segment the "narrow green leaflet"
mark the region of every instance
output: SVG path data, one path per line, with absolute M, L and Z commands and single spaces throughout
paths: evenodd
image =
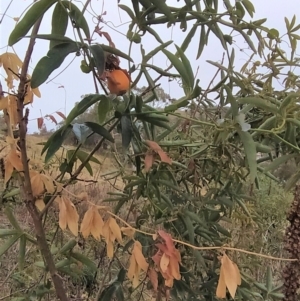
M 52 35 L 65 36 L 68 24 L 68 15 L 66 9 L 59 3 L 57 3 L 54 9 L 52 16 L 51 33 Z M 59 44 L 59 41 L 54 40 L 50 40 L 50 48 L 52 48 L 58 44 Z
M 133 21 L 135 18 L 135 16 L 132 10 L 127 6 L 122 4 L 118 4 L 118 7 L 125 11 L 129 16 Z
M 129 146 L 133 136 L 133 131 L 132 124 L 131 120 L 129 116 L 123 116 L 122 115 L 120 123 L 121 121 L 122 139 L 122 145 L 125 151 L 126 150 L 127 150 Z
M 174 21 L 174 17 L 170 9 L 166 3 L 164 2 L 166 1 L 158 0 L 150 0 L 151 3 L 157 8 L 167 17 L 169 22 L 170 22 Z
M 75 42 L 68 42 L 66 43 L 61 43 L 55 46 L 48 51 L 47 55 L 42 58 L 37 64 L 32 74 L 31 83 L 31 88 L 37 88 L 46 81 L 52 72 L 56 69 L 61 66 L 66 57 L 71 53 L 77 52 L 79 49 L 79 45 Z
M 99 124 L 92 122 L 85 122 L 85 125 L 89 127 L 93 132 L 98 134 L 109 141 L 113 143 L 114 143 L 114 139 L 108 130 L 107 130 L 102 126 Z
M 162 52 L 167 56 L 171 63 L 175 68 L 178 72 L 182 78 L 185 89 L 190 88 L 188 87 L 192 88 L 194 87 L 190 87 L 189 80 L 189 74 L 186 69 L 184 65 L 180 59 L 173 54 L 167 50 L 163 49 Z
M 95 272 L 97 269 L 97 267 L 95 263 L 87 257 L 80 253 L 76 252 L 71 252 L 70 255 L 75 259 L 79 261 L 83 264 L 90 268 L 91 271 Z
M 10 249 L 17 241 L 20 237 L 20 235 L 15 235 L 8 239 L 4 242 L 3 241 L 0 247 L 0 257 Z
M 275 159 L 272 163 L 268 164 L 269 165 L 265 167 L 264 172 L 271 171 L 275 170 L 276 169 L 283 164 L 288 161 L 296 157 L 298 155 L 296 154 L 290 154 L 286 155 L 283 155 Z
M 184 53 L 181 48 L 176 45 L 175 46 L 183 64 L 186 70 L 187 76 L 188 74 L 188 79 L 189 87 L 192 88 L 194 87 L 194 76 L 192 67 L 189 60 Z
M 24 234 L 20 237 L 19 242 L 19 256 L 18 260 L 19 266 L 18 266 L 20 271 L 22 271 L 24 267 L 25 261 L 26 248 L 26 244 L 27 240 L 25 235 Z
M 121 57 L 130 61 L 133 62 L 132 58 L 128 55 L 116 48 L 108 46 L 108 45 L 103 44 L 99 44 L 104 51 L 115 55 Z
M 5 214 L 12 226 L 17 230 L 21 232 L 22 230 L 13 213 L 13 212 L 9 206 L 7 205 L 5 208 Z
M 75 118 L 83 113 L 94 104 L 98 101 L 100 100 L 100 101 L 107 98 L 107 96 L 99 94 L 92 94 L 85 97 L 79 102 L 78 102 L 68 115 L 65 122 L 66 125 L 70 124 Z
M 242 98 L 239 98 L 238 101 L 239 103 L 244 104 L 248 104 L 254 106 L 252 107 L 257 107 L 265 110 L 274 114 L 276 114 L 279 112 L 277 107 L 273 104 L 266 100 L 262 98 L 250 97 L 246 97 Z
M 8 42 L 8 46 L 12 46 L 25 36 L 31 28 L 36 22 L 52 5 L 58 1 L 59 0 L 40 0 L 33 4 L 25 14 L 21 20 L 20 20 L 12 31 L 9 37 Z
M 72 129 L 72 126 L 70 125 L 66 125 L 62 127 L 50 136 L 50 137 L 45 144 L 41 154 L 43 155 L 43 153 L 47 151 L 45 158 L 45 160 L 46 164 L 59 149 L 64 141 L 69 135 Z
M 95 67 L 97 68 L 99 76 L 100 75 L 102 75 L 104 71 L 105 67 L 105 56 L 104 52 L 102 48 L 99 44 L 95 44 L 97 45 L 93 45 L 89 46 L 91 52 L 94 59 Z
M 173 77 L 180 77 L 180 75 L 172 73 L 170 73 L 154 65 L 148 64 L 142 64 L 143 67 L 147 67 L 152 69 L 156 71 L 158 73 L 164 76 Z
M 81 28 L 85 34 L 87 39 L 90 39 L 90 32 L 88 24 L 85 18 L 79 8 L 71 2 L 69 1 L 61 1 L 61 5 L 62 3 L 69 11 L 70 16 L 76 28 Z
M 98 120 L 100 124 L 103 124 L 105 122 L 107 114 L 112 108 L 112 101 L 107 97 L 103 97 L 100 101 L 98 105 Z
M 71 39 L 62 35 L 56 34 L 37 34 L 39 35 L 31 36 L 33 37 L 38 39 L 49 40 L 51 42 L 56 42 L 57 44 L 73 42 L 74 43 L 76 42 Z M 32 37 L 30 36 L 25 36 L 26 38 L 30 38 Z M 51 46 L 54 47 L 55 45 Z
M 238 133 L 240 137 L 243 144 L 246 157 L 248 164 L 248 165 L 250 172 L 250 179 L 253 183 L 257 175 L 257 170 L 256 151 L 256 145 L 252 137 L 249 132 L 245 132 L 240 130 L 238 130 Z
M 201 55 L 204 49 L 204 47 L 206 44 L 206 34 L 205 25 L 201 25 L 200 37 L 198 50 L 197 54 L 196 59 L 200 59 L 199 58 Z

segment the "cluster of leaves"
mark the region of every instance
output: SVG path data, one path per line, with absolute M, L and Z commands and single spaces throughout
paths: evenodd
M 79 218 L 76 208 L 69 198 L 61 194 L 61 185 L 65 187 L 75 182 L 83 167 L 92 172 L 89 162 L 96 159 L 92 156 L 105 140 L 115 143 L 111 132 L 117 128 L 121 133 L 125 153 L 131 145 L 134 153 L 132 160 L 136 167 L 136 175 L 130 174 L 123 167 L 109 174 L 115 178 L 122 177 L 124 184 L 123 192 L 111 192 L 111 198 L 102 201 L 115 202 L 114 216 L 130 202 L 139 212 L 135 225 L 125 228 L 120 228 L 111 214 L 104 222 L 96 205 L 92 205 L 85 213 L 80 229 L 84 238 L 91 234 L 97 240 L 105 238 L 108 258 L 114 258 L 116 241 L 122 245 L 122 233 L 128 236 L 133 244 L 128 272 L 134 288 L 143 292 L 144 286 L 139 284 L 141 271 L 146 272 L 158 299 L 163 293 L 168 299 L 170 295 L 177 300 L 214 300 L 227 297 L 226 288 L 232 298 L 240 300 L 257 300 L 261 298 L 281 299 L 280 287 L 272 283 L 272 275 L 268 269 L 266 285 L 257 282 L 244 270 L 239 270 L 226 255 L 222 254 L 220 267 L 217 253 L 210 250 L 232 242 L 231 234 L 225 225 L 233 218 L 236 211 L 241 209 L 252 219 L 245 203 L 249 198 L 248 180 L 259 189 L 258 171 L 275 181 L 279 181 L 270 172 L 289 160 L 299 161 L 299 106 L 298 77 L 291 71 L 284 73 L 286 69 L 298 64 L 295 53 L 299 36 L 295 33 L 300 29 L 295 17 L 290 22 L 286 19 L 287 33 L 291 49 L 290 58 L 280 47 L 284 36 L 280 37 L 278 30 L 264 27 L 265 19 L 248 22 L 244 20 L 246 12 L 253 18 L 254 8 L 249 0 L 237 1 L 233 7 L 229 1 L 225 1 L 226 11 L 220 13 L 219 0 L 195 1 L 186 1 L 182 7 L 173 7 L 160 0 L 132 1 L 132 9 L 122 4 L 118 5 L 132 19 L 126 36 L 132 45 L 142 43 L 143 35 L 152 34 L 160 45 L 146 54 L 142 47 L 142 60 L 138 68 L 132 66 L 129 78 L 119 66 L 119 57 L 132 61 L 131 57 L 116 48 L 110 39 L 108 45 L 92 44 L 90 31 L 82 11 L 71 1 L 40 0 L 30 8 L 11 33 L 9 40 L 10 47 L 26 35 L 35 22 L 55 3 L 51 35 L 40 34 L 35 37 L 50 40 L 50 49 L 34 69 L 30 83 L 32 91 L 45 82 L 52 72 L 59 67 L 69 54 L 83 55 L 82 71 L 90 73 L 105 92 L 105 84 L 115 96 L 96 93 L 85 96 L 66 117 L 62 127 L 55 132 L 45 144 L 42 153 L 46 153 L 45 159 L 48 163 L 64 142 L 72 130 L 83 138 L 77 148 L 68 152 L 60 170 L 59 181 L 55 182 L 43 173 L 34 171 L 31 175 L 31 183 L 38 208 L 44 212 L 56 200 L 59 206 L 59 226 L 77 235 Z M 228 65 L 208 61 L 218 69 L 215 79 L 220 74 L 219 82 L 203 90 L 196 79 L 190 61 L 184 53 L 199 28 L 200 36 L 197 59 L 208 42 L 209 35 L 214 34 L 219 40 L 227 56 Z M 161 76 L 179 78 L 184 95 L 160 111 L 148 105 L 158 97 L 155 86 Z M 166 49 L 172 42 L 164 42 L 153 28 L 158 24 L 179 24 L 184 33 L 191 21 L 193 25 L 181 45 L 176 47 L 176 54 Z M 239 73 L 234 68 L 235 53 L 232 35 L 237 32 L 247 43 L 252 54 Z M 110 300 L 115 295 L 118 300 L 125 300 L 121 285 L 125 279 L 123 266 L 116 279 L 101 292 L 98 300 Z M 91 131 L 87 134 L 76 127 L 74 121 L 94 105 L 98 107 L 98 122 L 85 122 L 85 126 Z M 165 70 L 147 63 L 160 51 L 170 60 L 170 68 Z M 88 135 L 96 134 L 102 137 L 89 155 L 80 149 Z M 22 171 L 18 163 L 20 159 L 15 151 L 5 158 L 9 172 L 6 181 L 11 175 L 13 170 Z M 133 239 L 134 232 L 143 233 L 143 229 L 154 225 L 161 228 L 157 237 L 150 238 L 140 235 Z M 76 243 L 72 243 L 66 247 L 75 259 L 88 266 L 94 266 L 90 259 L 72 251 Z M 143 75 L 147 79 L 148 88 L 140 94 L 130 89 L 136 86 Z M 77 35 L 75 41 L 64 35 L 70 19 Z M 287 181 L 286 187 L 291 189 L 300 178 L 299 171 Z M 273 80 L 279 78 L 285 86 L 281 91 L 275 90 Z M 190 108 L 190 115 L 177 113 L 179 108 Z M 156 80 L 150 76 L 149 68 L 160 74 Z M 82 163 L 81 168 L 74 170 L 74 162 L 78 158 Z M 224 26 L 233 31 L 231 35 L 222 34 Z M 138 71 L 129 90 L 127 81 Z M 174 246 L 175 236 L 183 243 L 181 247 Z M 45 192 L 52 195 L 49 205 L 45 201 Z M 122 81 L 113 77 L 121 71 Z M 258 67 L 266 68 L 267 72 L 258 73 Z M 142 122 L 142 133 L 137 127 L 137 121 Z M 174 116 L 177 120 L 171 124 L 169 116 Z M 118 72 L 104 76 L 111 69 Z M 156 248 L 143 248 L 154 243 Z M 265 153 L 264 157 L 258 159 L 258 153 Z M 153 263 L 145 260 L 151 256 Z M 205 246 L 207 251 L 198 251 Z M 64 267 L 73 263 L 69 260 Z M 172 67 L 176 73 L 169 72 Z M 262 164 L 271 161 L 267 166 Z

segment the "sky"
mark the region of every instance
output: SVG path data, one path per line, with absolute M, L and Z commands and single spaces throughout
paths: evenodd
M 67 115 L 76 102 L 80 101 L 82 95 L 96 92 L 91 74 L 85 74 L 80 71 L 81 57 L 70 56 L 50 77 L 40 88 L 41 98 L 35 97 L 33 104 L 29 106 L 30 111 L 29 124 L 29 133 L 37 132 L 37 118 L 52 113 L 59 123 L 62 119 L 54 112 L 59 111 Z M 109 33 L 117 48 L 126 53 L 129 51 L 129 43 L 126 37 L 129 19 L 126 13 L 119 9 L 117 0 L 91 0 L 92 6 L 88 8 L 85 16 L 89 23 L 91 33 L 95 27 L 95 16 L 100 15 L 104 12 L 103 19 L 105 24 L 101 22 L 102 30 Z M 290 19 L 296 14 L 296 24 L 300 23 L 300 17 L 299 2 L 294 0 L 251 0 L 256 10 L 253 20 L 267 18 L 265 26 L 279 30 L 280 36 L 286 32 L 284 18 Z M 13 18 L 20 17 L 31 4 L 32 0 L 0 0 L 0 21 L 0 54 L 7 51 L 16 53 L 23 60 L 30 39 L 23 39 L 11 48 L 7 46 L 8 37 L 16 22 Z M 204 88 L 209 84 L 217 69 L 206 62 L 208 60 L 220 62 L 224 51 L 218 39 L 211 34 L 209 38 L 209 42 L 198 61 L 196 58 L 200 34 L 199 28 L 192 42 L 185 53 L 190 60 L 196 77 L 200 79 L 200 86 Z M 192 24 L 188 23 L 187 33 L 182 32 L 178 25 L 168 29 L 166 24 L 152 27 L 160 36 L 163 41 L 174 41 L 167 49 L 175 54 L 175 44 L 180 46 Z M 233 37 L 236 41 L 235 48 L 236 57 L 235 66 L 238 70 L 246 61 L 251 53 L 241 38 Z M 38 40 L 35 46 L 29 70 L 30 75 L 39 60 L 46 54 L 49 48 L 49 41 Z M 169 81 L 164 79 L 160 81 L 162 88 L 173 98 L 177 99 L 183 96 L 183 92 L 176 81 Z M 41 34 L 51 33 L 51 26 L 52 8 L 45 14 L 39 32 Z M 146 53 L 158 46 L 158 42 L 151 35 L 145 35 L 141 40 Z M 168 60 L 163 54 L 159 54 L 149 63 L 164 68 L 168 67 Z M 141 62 L 140 44 L 134 44 L 130 52 L 136 66 Z M 183 1 L 168 0 L 167 3 L 174 6 L 183 5 Z M 105 38 L 94 35 L 97 39 L 93 42 L 108 44 Z M 4 71 L 0 68 L 0 80 L 5 91 Z M 74 37 L 72 28 L 69 23 L 67 34 L 70 38 Z M 121 60 L 121 67 L 128 70 L 128 61 Z M 54 128 L 55 124 L 50 121 L 45 121 L 48 129 Z M 131 6 L 131 0 L 121 0 L 120 4 Z M 81 9 L 83 1 L 73 1 Z M 143 78 L 139 86 L 148 85 Z M 154 79 L 159 75 L 154 72 L 150 72 Z M 137 72 L 132 74 L 132 79 L 136 76 Z M 8 6 L 7 12 L 3 15 Z M 218 77 L 215 82 L 219 81 Z

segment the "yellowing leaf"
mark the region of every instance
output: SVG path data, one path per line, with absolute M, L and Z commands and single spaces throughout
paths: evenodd
M 14 169 L 15 169 L 19 172 L 23 171 L 23 165 L 21 160 L 20 153 L 15 149 L 11 149 L 11 150 L 7 155 L 4 161 L 5 169 L 5 182 L 6 184 L 11 177 Z
M 122 236 L 121 231 L 119 226 L 114 218 L 111 217 L 107 220 L 109 221 L 109 225 L 110 229 L 114 236 L 120 244 L 123 244 L 122 240 Z
M 164 252 L 160 261 L 160 267 L 163 272 L 166 272 L 169 264 L 170 262 L 170 258 L 171 257 L 167 256 Z
M 47 176 L 36 171 L 30 171 L 31 182 L 33 195 L 36 196 L 38 196 L 45 192 L 45 190 L 50 193 L 54 193 L 55 189 L 53 182 L 54 181 Z
M 59 205 L 59 224 L 62 230 L 65 230 L 68 225 L 69 230 L 76 236 L 78 235 L 78 226 L 79 216 L 77 212 L 76 208 L 74 205 L 67 197 L 63 196 L 58 196 L 56 199 Z
M 85 239 L 87 237 L 91 234 L 95 239 L 100 240 L 100 236 L 104 233 L 102 231 L 104 224 L 104 223 L 102 219 L 96 206 L 91 206 L 86 212 L 82 221 L 80 231 Z
M 172 164 L 172 160 L 171 159 L 162 149 L 156 142 L 148 140 L 145 141 L 150 148 L 160 156 L 161 161 L 168 164 Z
M 13 53 L 7 52 L 0 55 L 0 60 L 7 75 L 7 78 L 5 79 L 7 83 L 8 88 L 11 89 L 13 88 L 13 80 L 19 80 L 19 77 L 16 75 L 19 74 L 19 70 L 22 68 L 22 64 L 23 64 L 19 57 L 15 54 Z
M 140 268 L 146 272 L 148 269 L 149 265 L 146 261 L 144 256 L 142 252 L 142 246 L 139 241 L 135 241 L 134 246 L 132 253 L 134 256 L 137 263 Z
M 225 298 L 226 296 L 226 286 L 224 274 L 222 267 L 223 266 L 221 266 L 219 279 L 217 288 L 216 293 L 216 297 L 219 298 Z
M 35 206 L 37 207 L 39 211 L 41 211 L 45 208 L 45 204 L 43 200 L 44 199 L 37 199 L 35 202 Z
M 216 296 L 219 298 L 225 298 L 226 296 L 226 286 L 232 298 L 234 299 L 237 288 L 237 286 L 241 284 L 241 278 L 240 273 L 236 264 L 231 261 L 226 254 L 223 254 L 222 258 L 221 259 L 221 263 L 220 276 L 217 288 Z
M 35 172 L 35 173 L 31 178 L 31 183 L 33 196 L 38 196 L 42 194 L 45 190 L 43 182 L 41 178 L 41 174 L 37 172 Z
M 141 269 L 147 272 L 149 265 L 146 261 L 142 253 L 142 246 L 139 241 L 135 241 L 130 259 L 130 263 L 128 271 L 128 277 L 131 282 L 132 280 L 132 284 L 135 289 L 139 284 L 139 278 L 141 270 Z
M 135 229 L 131 227 L 121 227 L 121 232 L 125 235 L 131 238 L 133 238 L 135 233 Z

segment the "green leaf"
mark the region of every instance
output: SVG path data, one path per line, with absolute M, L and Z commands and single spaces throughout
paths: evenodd
M 175 46 L 183 64 L 186 70 L 187 76 L 188 74 L 188 79 L 189 87 L 192 89 L 194 86 L 194 77 L 193 70 L 192 68 L 189 60 L 184 53 L 181 48 L 179 48 L 176 44 Z
M 286 297 L 285 296 L 283 293 L 271 293 L 273 292 L 269 293 L 269 296 L 273 297 L 273 298 L 282 300 Z
M 119 7 L 126 12 L 127 12 L 127 13 L 132 20 L 136 19 L 135 18 L 135 16 L 132 10 L 127 6 L 122 4 L 118 4 L 118 8 Z
M 119 289 L 120 285 L 119 283 L 113 282 L 113 283 L 104 289 L 99 297 L 97 301 L 110 301 L 114 300 L 115 294 L 118 289 Z
M 44 56 L 37 64 L 32 74 L 31 82 L 31 86 L 33 89 L 38 87 L 46 81 L 52 72 L 56 69 L 61 66 L 66 57 L 71 53 L 77 52 L 79 49 L 79 45 L 75 42 L 70 42 L 66 43 L 61 43 L 55 46 L 48 51 L 47 56 Z
M 73 26 L 76 28 L 81 28 L 85 34 L 87 39 L 90 39 L 90 33 L 88 24 L 85 18 L 82 13 L 78 8 L 78 7 L 71 2 L 69 1 L 61 1 L 61 5 L 62 3 L 69 12 L 70 16 L 73 22 Z
M 171 77 L 180 77 L 180 75 L 172 73 L 170 73 L 154 65 L 148 64 L 140 64 L 144 67 L 148 67 L 154 70 L 158 73 L 164 76 Z
M 44 146 L 44 147 L 41 154 L 43 155 L 43 154 L 47 149 L 47 152 L 45 158 L 45 160 L 46 164 L 59 149 L 66 138 L 69 136 L 72 129 L 72 127 L 71 125 L 67 125 L 62 127 L 50 136 L 50 137 Z
M 162 52 L 167 56 L 171 63 L 175 68 L 178 72 L 182 78 L 185 89 L 186 88 L 190 87 L 189 80 L 189 74 L 186 69 L 184 65 L 180 60 L 180 59 L 173 54 L 167 50 L 163 49 Z
M 189 239 L 190 243 L 194 245 L 195 241 L 195 234 L 193 224 L 190 218 L 189 219 L 186 215 L 179 213 L 181 214 L 178 214 L 180 218 L 183 222 L 185 226 L 189 236 Z
M 57 44 L 73 42 L 73 43 L 77 43 L 76 42 L 69 38 L 62 35 L 56 34 L 40 34 L 32 36 L 33 37 L 38 39 L 49 40 L 51 42 L 57 42 Z M 30 36 L 25 36 L 26 38 L 30 38 L 32 37 Z M 54 44 L 53 48 L 55 46 Z
M 114 143 L 114 139 L 108 130 L 107 130 L 102 126 L 99 124 L 92 122 L 85 122 L 85 125 L 89 127 L 93 132 L 98 134 L 109 141 L 113 143 Z
M 103 44 L 99 44 L 104 51 L 115 55 L 121 57 L 130 61 L 133 62 L 132 58 L 128 55 L 116 48 L 108 46 L 108 45 Z
M 238 130 L 238 133 L 240 137 L 243 144 L 246 157 L 248 164 L 248 165 L 250 172 L 250 181 L 253 183 L 257 175 L 257 170 L 256 151 L 256 146 L 254 141 L 252 137 L 249 132 L 244 132 L 240 130 Z
M 94 262 L 87 257 L 80 253 L 76 252 L 71 252 L 70 254 L 73 258 L 87 266 L 89 269 L 90 267 L 91 272 L 93 272 L 97 271 L 97 267 Z
M 74 159 L 74 157 L 79 159 L 82 163 L 85 162 L 86 158 L 90 155 L 89 154 L 81 150 L 68 150 L 67 153 L 67 157 L 69 162 Z M 91 166 L 88 161 L 85 165 L 85 167 L 88 171 L 91 176 L 93 175 L 93 171 Z M 99 160 L 96 158 L 92 156 L 89 160 L 90 161 L 99 164 L 101 164 Z M 75 153 L 76 151 L 76 155 Z
M 16 235 L 8 239 L 4 242 L 1 243 L 0 250 L 0 257 L 8 251 L 16 242 L 20 237 L 20 235 Z
M 253 18 L 253 14 L 255 11 L 255 9 L 252 3 L 248 0 L 242 0 L 242 3 L 247 11 L 251 17 L 252 18 Z
M 102 100 L 107 98 L 107 96 L 99 94 L 92 94 L 90 95 L 89 95 L 84 98 L 79 102 L 76 105 L 71 111 L 68 115 L 65 122 L 66 125 L 70 124 L 75 118 L 83 113 L 94 104 L 95 104 L 97 101 Z
M 275 39 L 279 38 L 279 31 L 277 29 L 273 28 L 269 30 L 267 36 L 267 37 L 271 39 Z
M 160 13 L 161 12 L 168 18 L 169 22 L 173 22 L 174 21 L 174 17 L 169 7 L 165 2 L 166 1 L 158 0 L 150 0 L 155 7 L 159 9 Z
M 22 230 L 12 211 L 10 207 L 7 205 L 5 208 L 5 214 L 9 220 L 9 221 L 14 228 L 19 231 L 22 232 Z
M 262 98 L 250 97 L 246 97 L 242 98 L 239 98 L 238 101 L 239 103 L 244 104 L 248 104 L 254 107 L 257 107 L 272 113 L 274 114 L 278 114 L 278 108 L 274 105 L 268 101 Z
M 11 189 L 12 190 L 6 192 L 3 196 L 3 199 L 11 198 L 12 197 L 20 194 L 20 188 L 15 188 Z
M 146 55 L 144 56 L 143 54 L 143 64 L 147 63 L 149 60 L 159 52 L 166 48 L 168 46 L 173 43 L 173 41 L 170 41 L 163 43 L 151 51 Z M 145 51 L 141 51 L 142 53 Z
M 198 51 L 197 53 L 196 60 L 200 57 L 204 49 L 204 47 L 206 43 L 206 34 L 205 25 L 201 25 L 201 28 L 200 37 Z
M 25 235 L 23 235 L 20 237 L 19 244 L 19 250 L 18 267 L 21 272 L 24 268 L 25 260 L 26 248 L 26 244 L 27 240 Z
M 8 46 L 12 46 L 16 43 L 27 34 L 30 29 L 37 21 L 52 5 L 58 1 L 59 0 L 40 0 L 32 5 L 22 18 L 17 24 L 10 34 L 8 41 Z
M 57 3 L 54 9 L 52 16 L 52 20 L 51 35 L 64 36 L 66 32 L 68 24 L 68 15 L 66 9 L 59 3 Z M 61 42 L 56 40 L 52 39 L 50 41 L 50 48 L 52 48 Z
M 298 155 L 296 154 L 287 154 L 289 155 L 284 155 L 277 158 L 264 169 L 264 172 L 271 171 L 275 170 L 276 169 L 283 164 L 288 161 L 296 157 Z
M 77 244 L 76 240 L 75 239 L 71 239 L 64 245 L 63 245 L 59 251 L 60 254 L 64 254 L 72 250 Z
M 0 238 L 2 238 L 8 236 L 15 235 L 20 233 L 21 232 L 15 229 L 0 229 Z
M 272 287 L 273 285 L 272 284 L 273 280 L 271 267 L 269 265 L 267 268 L 266 283 L 267 292 L 269 293 L 272 291 Z
M 102 75 L 105 69 L 105 56 L 104 52 L 102 48 L 99 44 L 95 44 L 97 45 L 93 45 L 89 46 L 89 48 L 91 52 L 94 59 L 95 67 L 97 68 L 99 76 L 100 75 Z
M 98 105 L 98 120 L 100 124 L 103 124 L 105 122 L 107 114 L 111 109 L 112 108 L 112 104 L 111 100 L 107 97 L 102 99 L 101 99 Z
M 124 150 L 127 150 L 130 144 L 131 140 L 133 136 L 133 129 L 131 119 L 129 116 L 122 116 L 120 121 L 121 123 L 121 127 L 122 133 L 121 131 L 122 137 L 122 145 Z

